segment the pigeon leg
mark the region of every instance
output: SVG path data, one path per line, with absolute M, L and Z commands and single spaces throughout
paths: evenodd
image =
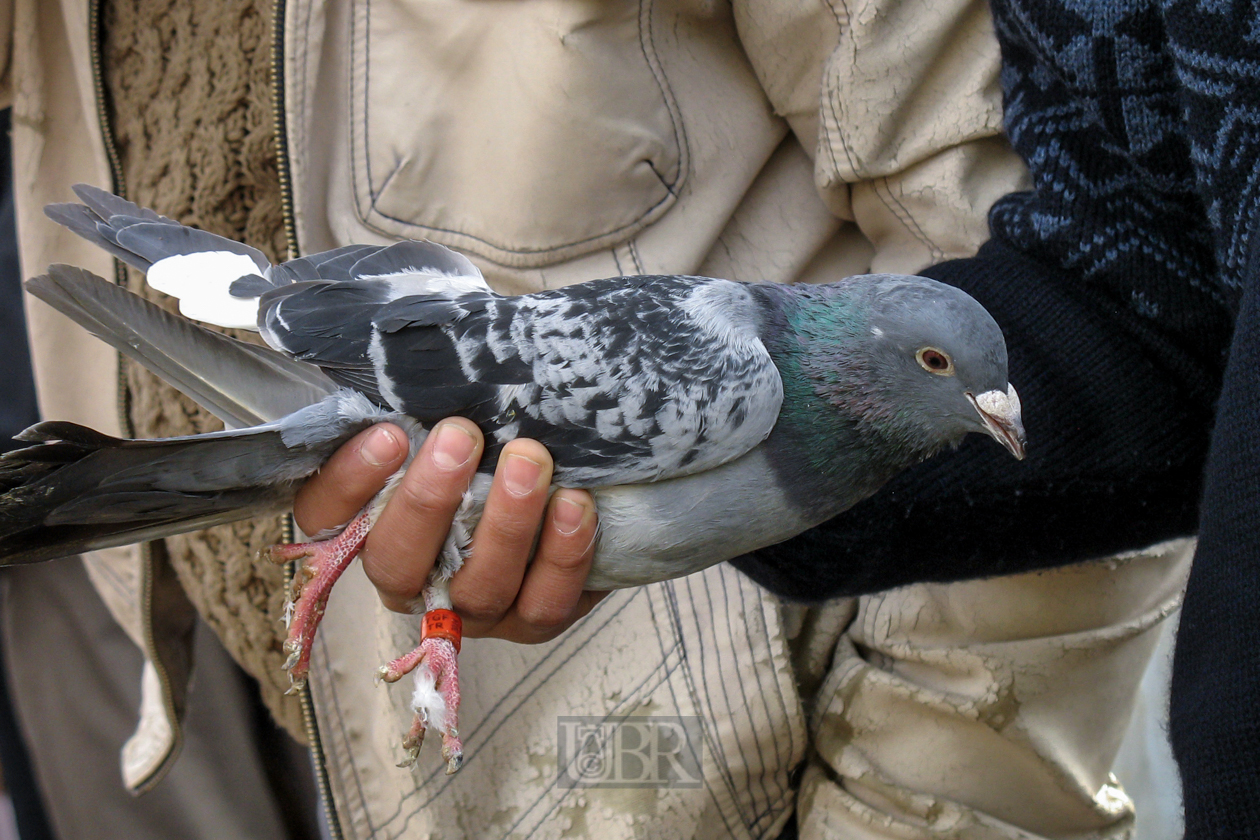
M 285 612 L 288 632 L 283 648 L 288 655 L 284 668 L 289 671 L 291 683 L 290 694 L 305 686 L 314 635 L 321 621 L 333 586 L 363 546 L 371 526 L 369 510 L 364 508 L 336 537 L 304 543 L 273 546 L 263 552 L 272 562 L 285 563 L 296 560 L 305 560 L 294 573 Z
M 386 682 L 395 682 L 410 672 L 415 671 L 415 687 L 412 700 L 415 719 L 403 742 L 405 757 L 399 766 L 406 767 L 415 765 L 427 728 L 436 728 L 442 736 L 442 754 L 447 763 L 447 775 L 454 774 L 463 764 L 463 746 L 457 730 L 460 694 L 457 658 L 462 638 L 462 624 L 457 614 L 451 610 L 446 581 L 430 582 L 424 592 L 426 611 L 422 620 L 421 642 L 414 650 L 378 669 L 377 677 Z

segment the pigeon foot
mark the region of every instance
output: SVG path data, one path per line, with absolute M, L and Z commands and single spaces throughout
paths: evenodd
M 297 560 L 303 561 L 294 573 L 285 607 L 285 617 L 289 632 L 282 648 L 288 656 L 283 666 L 290 674 L 291 686 L 289 693 L 295 693 L 305 685 L 314 636 L 321 621 L 333 586 L 361 549 L 370 529 L 369 515 L 366 509 L 354 518 L 340 534 L 330 539 L 269 547 L 261 553 L 272 562 L 282 564 Z
M 378 679 L 393 683 L 410 672 L 415 671 L 415 686 L 411 705 L 416 714 L 411 728 L 403 740 L 405 756 L 399 767 L 412 767 L 418 757 L 427 729 L 437 729 L 442 739 L 442 754 L 447 764 L 447 775 L 457 772 L 463 764 L 463 746 L 457 728 L 460 693 L 458 677 L 458 654 L 461 637 L 461 622 L 455 613 L 446 609 L 434 609 L 425 614 L 422 626 L 422 638 L 416 649 L 377 670 Z

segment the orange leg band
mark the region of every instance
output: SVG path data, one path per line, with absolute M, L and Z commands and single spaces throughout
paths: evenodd
M 436 638 L 445 639 L 452 643 L 456 653 L 460 652 L 462 636 L 462 619 L 450 609 L 439 609 L 430 610 L 424 614 L 421 627 L 421 639 Z

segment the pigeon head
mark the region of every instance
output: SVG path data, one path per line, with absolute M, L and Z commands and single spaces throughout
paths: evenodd
M 796 303 L 787 307 L 787 319 L 797 342 L 795 363 L 812 397 L 855 425 L 864 438 L 886 443 L 891 461 L 914 461 L 959 443 L 968 432 L 987 433 L 1019 460 L 1024 457 L 1024 433 L 1018 396 L 1007 380 L 1007 352 L 1001 330 L 985 308 L 963 291 L 927 278 L 897 275 L 864 275 L 810 288 L 795 287 Z
M 987 433 L 1019 460 L 1025 457 L 1025 437 L 1018 394 L 1008 380 L 1006 344 L 1000 329 L 987 310 L 963 290 L 926 278 L 888 275 L 872 277 L 867 322 L 867 347 L 876 381 L 884 383 L 901 408 L 902 420 L 953 445 L 969 432 Z

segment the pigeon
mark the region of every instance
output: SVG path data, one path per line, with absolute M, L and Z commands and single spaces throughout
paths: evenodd
M 145 273 L 149 285 L 180 300 L 178 316 L 82 269 L 58 265 L 26 284 L 30 292 L 158 374 L 224 420 L 226 431 L 160 440 L 122 440 L 69 422 L 41 422 L 18 436 L 28 446 L 0 458 L 0 565 L 33 562 L 180 533 L 290 507 L 298 488 L 349 438 L 376 422 L 391 421 L 406 430 L 414 454 L 432 424 L 454 414 L 474 420 L 486 436 L 485 454 L 422 593 L 422 637 L 418 647 L 377 671 L 389 683 L 414 671 L 414 724 L 403 739 L 404 765 L 415 763 L 426 730 L 438 729 L 449 774 L 463 763 L 458 724 L 460 621 L 449 600 L 449 580 L 465 559 L 501 446 L 519 436 L 546 444 L 555 461 L 553 485 L 591 490 L 600 522 L 588 589 L 609 590 L 676 578 L 795 536 L 867 498 L 896 473 L 977 432 L 991 436 L 1017 458 L 1024 458 L 1025 438 L 1018 395 L 1008 381 L 1005 338 L 990 314 L 965 292 L 927 278 L 891 274 L 861 275 L 819 285 L 748 283 L 694 276 L 619 276 L 521 296 L 496 295 L 469 259 L 432 241 L 349 246 L 272 265 L 259 250 L 173 221 L 102 190 L 79 185 L 76 203 L 49 205 L 47 215 Z M 288 602 L 287 667 L 296 688 L 307 676 L 312 642 L 333 584 L 359 551 L 407 464 L 343 529 L 266 551 L 273 561 L 298 563 Z M 267 347 L 239 341 L 198 323 L 257 330 Z

